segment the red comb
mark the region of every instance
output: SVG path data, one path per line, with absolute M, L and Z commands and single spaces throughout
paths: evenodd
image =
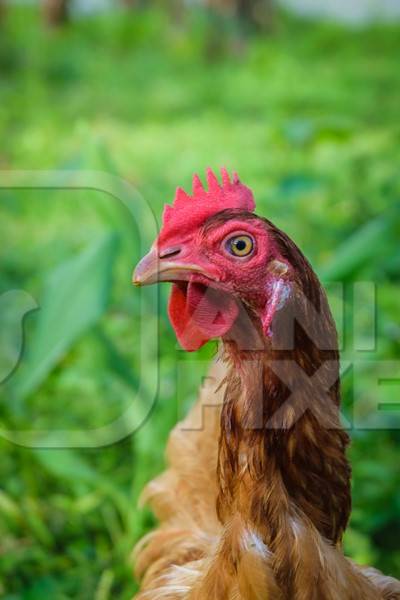
M 252 212 L 256 206 L 251 190 L 240 182 L 237 173 L 233 173 L 232 181 L 225 167 L 221 169 L 222 185 L 214 173 L 209 167 L 207 171 L 207 181 L 208 191 L 204 187 L 199 177 L 196 173 L 193 178 L 193 191 L 191 196 L 181 188 L 177 188 L 173 206 L 166 205 L 163 214 L 163 225 L 160 237 L 164 238 L 180 231 L 199 225 L 212 215 L 227 209 L 239 209 Z

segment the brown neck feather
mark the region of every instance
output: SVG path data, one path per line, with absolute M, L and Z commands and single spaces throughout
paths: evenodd
M 348 437 L 340 425 L 339 357 L 337 349 L 336 331 L 325 295 L 308 263 L 293 244 L 290 248 L 292 262 L 297 260 L 298 272 L 303 273 L 301 284 L 295 286 L 295 291 L 287 305 L 277 313 L 273 323 L 272 338 L 264 340 L 264 349 L 252 352 L 239 350 L 235 341 L 224 341 L 225 358 L 230 364 L 221 419 L 218 472 L 220 491 L 218 505 L 220 519 L 224 522 L 236 512 L 249 524 L 257 528 L 271 547 L 282 533 L 282 525 L 290 518 L 310 523 L 326 538 L 338 544 L 347 525 L 351 507 L 350 484 L 350 468 L 345 455 Z M 319 312 L 320 319 L 311 318 L 307 305 L 310 300 Z M 279 349 L 289 347 L 288 339 L 293 322 L 295 314 L 294 337 L 291 349 Z M 256 317 L 253 324 L 258 327 Z

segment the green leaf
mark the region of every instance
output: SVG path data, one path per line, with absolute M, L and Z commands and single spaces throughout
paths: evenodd
M 100 475 L 84 459 L 80 457 L 77 451 L 66 449 L 37 449 L 35 452 L 35 457 L 48 472 L 61 479 L 77 481 L 88 483 L 92 482 L 96 482 L 100 479 Z
M 11 290 L 0 295 L 0 382 L 4 380 L 11 374 L 18 363 L 23 346 L 23 320 L 26 314 L 36 309 L 37 305 L 33 298 L 25 291 L 20 289 L 18 290 Z
M 349 527 L 345 535 L 344 541 L 345 551 L 350 557 L 360 564 L 370 564 L 374 562 L 375 558 L 374 553 L 369 538 L 365 535 L 351 527 Z
M 19 506 L 10 495 L 9 495 L 4 491 L 0 489 L 0 515 L 7 518 L 13 522 L 19 522 L 22 518 L 23 514 Z
M 108 362 L 111 369 L 115 373 L 128 385 L 136 391 L 140 384 L 139 379 L 136 373 L 118 349 L 111 338 L 106 333 L 99 324 L 96 328 L 95 334 L 97 338 L 104 348 L 108 358 Z
M 333 259 L 321 269 L 320 274 L 322 279 L 326 281 L 344 281 L 356 271 L 360 269 L 366 262 L 374 258 L 378 250 L 381 250 L 386 244 L 391 226 L 391 220 L 388 215 L 368 222 L 362 227 L 357 230 L 353 235 L 338 248 Z
M 79 483 L 85 483 L 92 489 L 99 490 L 112 499 L 122 518 L 126 521 L 131 508 L 131 504 L 129 498 L 108 479 L 92 467 L 88 462 L 77 450 L 67 449 L 35 449 L 35 458 L 48 473 L 59 479 L 67 481 L 72 485 Z
M 111 285 L 111 276 L 116 247 L 116 238 L 113 234 L 107 233 L 94 242 L 80 254 L 57 267 L 48 277 L 45 283 L 35 330 L 28 344 L 28 355 L 20 370 L 11 383 L 13 391 L 18 399 L 22 399 L 36 390 L 52 369 L 80 336 L 102 316 L 108 304 Z

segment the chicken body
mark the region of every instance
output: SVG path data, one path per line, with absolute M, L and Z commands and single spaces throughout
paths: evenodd
M 290 238 L 270 222 L 253 214 L 254 201 L 250 190 L 222 170 L 222 187 L 212 172 L 208 173 L 209 192 L 205 191 L 196 175 L 191 199 L 179 188 L 174 205 L 166 210 L 161 235 L 136 270 L 135 284 L 173 281 L 168 314 L 183 348 L 194 351 L 211 338 L 222 338 L 221 351 L 192 413 L 172 431 L 167 450 L 168 470 L 146 487 L 143 496 L 160 522 L 159 528 L 145 537 L 135 549 L 136 571 L 143 587 L 135 600 L 400 600 L 400 583 L 371 569 L 360 568 L 343 556 L 342 539 L 351 511 L 350 469 L 345 452 L 350 439 L 340 426 L 340 386 L 336 328 L 324 292 L 310 264 Z
M 176 426 L 170 435 L 166 454 L 169 468 L 146 486 L 140 502 L 151 507 L 160 524 L 158 528 L 144 537 L 137 545 L 134 552 L 136 577 L 141 581 L 141 590 L 133 600 L 294 600 L 298 598 L 321 600 L 400 600 L 400 583 L 394 579 L 384 576 L 375 569 L 359 567 L 344 557 L 340 547 L 334 547 L 320 536 L 315 540 L 322 554 L 318 563 L 310 566 L 321 571 L 326 584 L 324 596 L 300 594 L 287 596 L 281 591 L 274 575 L 272 555 L 257 532 L 249 530 L 233 521 L 223 526 L 218 518 L 216 507 L 218 492 L 217 472 L 218 446 L 220 435 L 220 418 L 224 395 L 223 383 L 227 369 L 220 358 L 214 362 L 200 391 L 198 400 L 186 418 Z M 226 567 L 226 545 L 228 539 L 230 554 L 231 569 Z M 308 552 L 308 547 L 299 546 L 300 553 Z

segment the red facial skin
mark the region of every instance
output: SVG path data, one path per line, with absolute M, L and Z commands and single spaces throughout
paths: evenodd
M 174 283 L 169 304 L 169 315 L 179 340 L 186 350 L 196 350 L 209 339 L 226 335 L 232 327 L 239 315 L 241 305 L 251 307 L 252 311 L 259 315 L 265 334 L 269 335 L 269 330 L 275 311 L 279 308 L 280 296 L 273 297 L 273 291 L 278 277 L 267 266 L 277 260 L 282 266 L 286 264 L 270 238 L 264 222 L 251 213 L 240 211 L 224 211 L 209 218 L 203 225 L 180 237 L 176 235 L 162 239 L 157 245 L 158 254 L 169 261 L 170 250 L 179 249 L 179 253 L 172 258 L 182 266 L 187 265 L 187 271 L 182 271 L 179 278 L 187 283 Z M 240 235 L 251 236 L 254 245 L 253 250 L 247 257 L 237 257 L 228 251 L 227 240 Z M 191 272 L 191 265 L 199 267 L 203 273 Z M 160 269 L 164 259 L 160 257 Z
M 201 227 L 182 238 L 176 237 L 172 239 L 163 240 L 162 245 L 157 244 L 158 252 L 160 257 L 168 253 L 169 248 L 181 248 L 180 253 L 174 257 L 182 264 L 195 264 L 203 269 L 207 276 L 193 274 L 193 278 L 201 283 L 210 284 L 210 279 L 222 289 L 234 294 L 238 293 L 245 294 L 260 293 L 260 283 L 266 276 L 266 264 L 275 257 L 274 252 L 262 222 L 252 214 L 248 213 L 245 220 L 238 218 L 229 218 L 235 211 L 226 211 L 227 221 L 221 224 L 212 224 L 220 214 L 222 218 L 224 213 L 219 213 L 216 217 L 212 217 Z M 254 250 L 248 257 L 238 257 L 229 253 L 225 246 L 227 239 L 241 235 L 250 235 L 254 241 Z
M 274 315 L 290 293 L 290 268 L 280 254 L 270 234 L 267 222 L 253 214 L 255 206 L 252 191 L 242 184 L 236 174 L 231 178 L 225 169 L 221 169 L 222 181 L 221 185 L 213 172 L 209 169 L 207 173 L 208 192 L 196 174 L 193 179 L 193 193 L 191 197 L 183 190 L 178 187 L 173 205 L 165 207 L 161 232 L 151 251 L 139 264 L 134 274 L 134 284 L 143 285 L 160 281 L 169 281 L 173 283 L 169 306 L 169 315 L 179 341 L 186 350 L 196 350 L 211 338 L 222 337 L 229 333 L 243 315 L 249 320 L 248 311 L 259 316 L 263 333 L 268 336 Z M 253 251 L 247 256 L 237 256 L 228 250 L 226 241 L 238 235 L 250 236 L 254 245 Z

